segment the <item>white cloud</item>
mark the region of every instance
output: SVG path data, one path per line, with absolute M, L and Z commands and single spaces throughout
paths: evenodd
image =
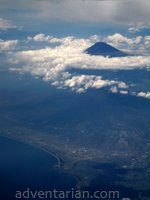
M 44 36 L 46 35 L 41 33 L 37 35 L 33 38 L 34 41 L 38 42 L 47 41 L 51 41 L 49 40 L 53 37 L 48 35 L 47 37 Z
M 126 83 L 122 82 L 118 84 L 118 88 L 128 88 L 130 86 L 126 85 Z
M 107 37 L 103 39 L 103 41 L 121 50 L 131 54 L 132 55 L 138 55 L 140 54 L 145 55 L 149 55 L 150 52 L 146 51 L 150 49 L 150 36 L 146 36 L 143 38 L 142 36 L 138 36 L 134 38 L 129 38 L 125 37 L 118 33 L 115 34 Z
M 101 76 L 89 75 L 85 75 L 84 74 L 80 75 L 73 76 L 70 78 L 59 82 L 57 81 L 56 81 L 52 84 L 55 85 L 55 86 L 60 84 L 63 87 L 69 87 L 73 89 L 71 90 L 74 90 L 79 93 L 84 92 L 88 89 L 91 88 L 95 88 L 97 89 L 108 86 L 115 84 L 118 84 L 118 81 L 110 80 L 106 79 L 108 80 L 102 80 L 102 78 Z
M 113 93 L 117 91 L 116 85 L 118 85 L 118 88 L 127 88 L 129 87 L 126 83 L 118 81 L 110 80 L 103 80 L 101 76 L 89 75 L 80 75 L 70 74 L 67 70 L 71 68 L 80 69 L 100 69 L 98 70 L 106 69 L 131 70 L 129 69 L 144 68 L 142 67 L 149 68 L 150 66 L 150 56 L 136 56 L 118 57 L 112 58 L 100 56 L 92 56 L 83 52 L 86 49 L 99 40 L 99 36 L 94 36 L 87 39 L 80 38 L 82 39 L 75 38 L 71 36 L 59 39 L 51 36 L 46 36 L 41 33 L 33 37 L 33 41 L 46 41 L 51 43 L 60 41 L 60 45 L 53 48 L 47 47 L 43 49 L 23 51 L 19 51 L 14 53 L 8 53 L 8 61 L 12 63 L 25 63 L 22 69 L 16 69 L 22 72 L 29 72 L 35 76 L 44 76 L 43 81 L 51 81 L 53 86 L 54 84 L 58 88 L 64 88 L 69 87 L 79 93 L 84 92 L 89 88 L 98 88 L 115 85 L 110 89 Z M 119 35 L 120 40 L 126 41 L 129 43 L 138 43 L 140 39 L 136 38 L 132 39 L 124 38 L 123 36 Z M 109 39 L 115 40 L 116 34 L 113 36 L 108 36 Z M 148 37 L 144 39 L 146 42 L 149 38 Z M 28 38 L 29 41 L 31 38 Z
M 103 39 L 103 41 L 115 47 L 120 49 L 121 50 L 129 51 L 130 54 L 131 50 L 135 50 L 139 49 L 138 50 L 142 48 L 142 51 L 144 47 L 142 43 L 142 38 L 143 40 L 142 36 L 138 36 L 135 38 L 129 38 L 125 37 L 118 33 L 115 34 L 111 36 L 109 36 Z
M 117 45 L 120 43 L 124 43 L 125 41 L 125 43 L 130 45 L 131 44 L 137 44 L 141 42 L 142 37 L 140 36 L 135 37 L 137 38 L 132 38 L 132 39 L 125 37 L 118 33 L 115 34 L 111 36 L 106 37 L 108 38 L 104 38 L 104 41 L 108 43 L 118 44 Z
M 33 39 L 31 38 L 33 37 L 28 36 L 27 38 L 27 42 Z
M 138 31 L 141 31 L 136 27 L 130 27 L 128 30 L 129 32 L 134 33 Z
M 41 42 L 45 41 L 51 43 L 61 43 L 65 45 L 71 45 L 72 42 L 72 45 L 77 46 L 75 45 L 79 45 L 80 42 L 80 45 L 82 41 L 82 46 L 85 42 L 88 43 L 90 44 L 88 45 L 92 45 L 92 43 L 96 43 L 96 42 L 100 41 L 100 36 L 96 35 L 91 36 L 90 38 L 86 40 L 84 39 L 76 39 L 75 37 L 71 36 L 66 37 L 59 39 L 49 35 L 48 36 L 44 36 L 46 35 L 41 33 L 39 34 L 38 34 L 34 37 L 33 38 L 28 36 L 27 38 L 27 42 L 28 41 L 33 39 L 35 42 Z
M 135 27 L 131 27 L 127 30 L 129 30 L 129 32 L 133 33 L 141 31 L 143 29 L 149 29 L 150 27 L 150 23 L 149 21 L 146 25 L 144 22 L 139 22 L 138 25 L 134 26 Z
M 118 91 L 116 86 L 112 86 L 114 87 L 111 87 L 110 91 L 113 93 L 117 93 Z
M 52 85 L 57 86 L 60 84 L 59 81 L 56 81 L 52 83 Z
M 120 90 L 120 93 L 123 94 L 128 94 L 128 91 Z
M 5 30 L 12 28 L 13 28 L 13 29 L 18 27 L 14 26 L 13 26 L 10 20 L 7 20 L 0 18 L 0 29 Z
M 26 69 L 34 71 L 36 70 L 37 71 L 42 69 L 47 72 L 46 78 L 47 77 L 48 79 L 48 71 L 53 69 L 53 73 L 55 70 L 56 72 L 63 71 L 69 66 L 76 68 L 91 69 L 133 69 L 137 68 L 150 67 L 150 56 L 137 56 L 119 57 L 111 58 L 100 56 L 91 56 L 87 54 L 84 53 L 84 50 L 89 47 L 93 44 L 92 39 L 80 39 L 72 37 L 65 37 L 67 38 L 55 39 L 61 42 L 61 45 L 54 48 L 46 47 L 45 49 L 25 51 L 16 52 L 16 53 L 10 55 L 11 62 L 15 62 L 16 63 L 24 61 L 25 62 L 29 64 L 26 68 Z M 50 43 L 53 39 L 55 38 L 53 38 L 49 40 Z M 132 39 L 137 42 L 137 39 Z M 107 38 L 111 38 L 111 35 L 110 37 Z
M 79 88 L 79 90 L 78 88 L 76 92 L 79 93 L 85 92 L 85 90 L 83 88 Z
M 144 93 L 145 92 L 140 92 L 136 95 L 139 97 L 141 97 L 150 98 L 150 92 Z
M 17 44 L 18 44 L 18 40 L 9 40 L 5 41 L 0 39 L 0 52 L 4 51 L 8 51 L 13 50 L 15 49 Z
M 149 38 L 150 36 L 145 36 L 143 39 L 142 36 L 138 36 L 135 38 L 129 38 L 125 37 L 118 33 L 115 34 L 102 39 L 105 42 L 121 50 L 128 52 L 132 54 L 142 54 L 142 53 L 147 55 L 147 49 L 149 49 L 150 47 L 150 40 Z M 58 38 L 54 38 L 54 37 L 49 35 L 45 36 L 46 35 L 41 33 L 39 34 L 38 34 L 34 37 L 27 37 L 27 42 L 33 39 L 36 42 L 42 42 L 44 41 L 50 43 L 60 43 L 66 46 L 68 45 L 73 47 L 78 46 L 82 43 L 82 45 L 86 43 L 86 45 L 89 44 L 89 46 L 96 42 L 100 41 L 100 36 L 96 35 L 92 36 L 88 39 L 76 39 L 76 38 L 72 36 L 66 37 L 60 39 Z
M 41 34 L 41 33 L 37 35 L 32 39 L 35 41 L 40 42 L 44 40 L 44 34 Z
M 146 49 L 150 50 L 150 36 L 145 36 L 144 39 L 144 45 Z

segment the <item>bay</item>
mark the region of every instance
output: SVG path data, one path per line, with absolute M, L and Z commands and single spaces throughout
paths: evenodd
M 53 166 L 58 165 L 58 160 L 53 156 L 47 152 L 35 147 L 25 143 L 4 137 L 0 137 L 0 200 L 14 200 L 18 199 L 14 196 L 20 193 L 15 191 L 20 191 L 22 196 L 22 193 L 28 190 L 30 192 L 29 199 L 32 198 L 31 193 L 36 194 L 35 192 L 44 191 L 42 192 L 49 191 L 70 191 L 77 185 L 77 181 L 74 177 L 61 174 L 58 169 Z M 40 198 L 36 195 L 34 199 L 38 199 Z M 25 195 L 27 198 L 27 191 Z M 45 197 L 44 195 L 40 197 Z

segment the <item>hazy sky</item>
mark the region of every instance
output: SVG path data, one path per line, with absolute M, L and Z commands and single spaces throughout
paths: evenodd
M 92 29 L 92 26 L 106 26 L 109 30 L 109 26 L 117 28 L 117 26 L 121 26 L 122 29 L 124 26 L 128 28 L 135 28 L 132 31 L 140 30 L 144 28 L 150 28 L 149 20 L 150 18 L 150 5 L 149 0 L 120 0 L 105 1 L 83 0 L 45 0 L 41 1 L 31 0 L 0 0 L 0 8 L 1 18 L 11 20 L 12 24 L 19 26 L 27 27 L 34 26 L 42 26 L 43 23 L 49 23 L 55 30 L 55 23 L 59 22 L 59 26 L 61 26 L 61 23 L 66 23 L 66 32 L 69 28 L 69 24 L 67 27 L 67 22 L 74 24 L 79 24 L 83 26 L 90 26 Z M 76 34 L 74 31 L 74 36 Z
M 3 17 L 7 17 L 7 19 L 15 18 L 19 16 L 23 19 L 24 18 L 26 20 L 30 18 L 43 19 L 48 19 L 53 20 L 58 19 L 63 21 L 80 22 L 96 22 L 121 23 L 130 25 L 131 24 L 137 25 L 140 22 L 149 22 L 150 15 L 149 10 L 150 12 L 150 5 L 148 0 L 120 0 L 104 1 L 84 0 L 45 0 L 41 1 L 31 0 L 1 0 L 0 3 Z

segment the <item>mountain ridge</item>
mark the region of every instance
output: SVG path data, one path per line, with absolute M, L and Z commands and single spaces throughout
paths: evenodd
M 85 50 L 84 52 L 91 55 L 101 55 L 107 57 L 105 56 L 114 57 L 123 57 L 128 56 L 130 55 L 126 53 L 121 51 L 114 47 L 104 42 L 98 42 L 96 43 L 90 47 Z

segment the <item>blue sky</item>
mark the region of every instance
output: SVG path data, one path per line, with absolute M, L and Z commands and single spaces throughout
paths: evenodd
M 114 80 L 104 80 L 102 76 L 80 74 L 71 74 L 68 70 L 72 68 L 88 70 L 88 69 L 109 70 L 125 70 L 144 69 L 149 71 L 150 65 L 150 7 L 149 0 L 125 0 L 119 1 L 77 0 L 43 0 L 39 1 L 33 0 L 0 0 L 0 36 L 1 70 L 6 64 L 10 71 L 21 73 L 30 72 L 36 78 L 43 77 L 43 81 L 50 81 L 50 83 L 58 88 L 64 89 L 68 87 L 72 90 L 79 93 L 85 92 L 90 88 L 98 88 L 109 86 L 111 92 L 116 93 L 120 90 L 122 94 L 128 94 L 128 89 L 131 85 L 122 81 Z M 84 50 L 98 41 L 103 41 L 121 50 L 129 53 L 135 55 L 124 58 L 112 58 L 96 57 L 85 54 Z M 150 97 L 149 91 L 134 93 L 138 96 Z

